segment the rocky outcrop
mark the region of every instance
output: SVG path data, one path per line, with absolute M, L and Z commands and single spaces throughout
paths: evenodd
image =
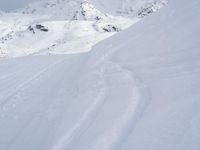
M 141 17 L 142 18 L 148 15 L 157 11 L 167 4 L 168 1 L 166 0 L 158 0 L 150 3 L 148 3 L 142 7 L 140 9 L 137 13 L 138 17 Z
M 34 33 L 35 35 L 36 31 L 36 30 L 43 31 L 43 32 L 47 32 L 50 30 L 48 28 L 40 24 L 37 24 L 33 26 L 29 26 L 28 29 L 30 31 Z

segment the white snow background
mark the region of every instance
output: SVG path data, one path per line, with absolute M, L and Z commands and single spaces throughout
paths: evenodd
M 200 144 L 200 50 L 200 8 L 200 2 L 196 0 L 172 0 L 161 10 L 142 19 L 137 17 L 126 9 L 125 5 L 135 1 L 124 1 L 124 6 L 120 12 L 125 11 L 121 16 L 117 16 L 119 7 L 115 0 L 101 1 L 96 0 L 92 3 L 95 8 L 95 15 L 102 16 L 106 13 L 110 14 L 103 21 L 103 26 L 109 24 L 110 17 L 116 21 L 113 25 L 119 26 L 123 23 L 134 26 L 123 28 L 121 32 L 106 32 L 93 28 L 95 24 L 93 17 L 85 18 L 81 16 L 73 24 L 70 31 L 63 27 L 67 22 L 63 17 L 70 17 L 70 15 L 58 15 L 62 10 L 50 14 L 44 14 L 50 10 L 39 9 L 38 4 L 16 12 L 4 14 L 0 17 L 1 25 L 0 31 L 2 38 L 9 33 L 12 38 L 1 44 L 2 51 L 0 63 L 0 150 L 134 150 L 200 150 Z M 50 31 L 44 33 L 38 30 L 34 34 L 27 30 L 27 26 L 42 23 Z M 67 44 L 73 37 L 77 42 L 77 37 L 84 42 L 71 48 Z M 30 9 L 38 7 L 37 13 L 29 14 Z M 87 45 L 88 38 L 95 39 L 95 43 Z M 55 40 L 58 47 L 48 49 L 49 44 L 54 44 Z M 70 35 L 65 37 L 64 31 Z M 17 25 L 12 21 L 18 20 Z M 18 13 L 25 10 L 24 14 Z M 38 15 L 43 11 L 44 15 Z M 101 36 L 100 40 L 96 41 Z

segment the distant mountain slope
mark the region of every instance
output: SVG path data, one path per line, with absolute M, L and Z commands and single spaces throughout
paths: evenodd
M 146 5 L 150 3 L 142 3 L 143 8 L 139 9 L 145 11 L 133 17 L 125 16 L 121 14 L 116 15 L 118 16 L 111 15 L 103 11 L 98 10 L 95 3 L 90 0 L 40 0 L 42 1 L 37 1 L 24 8 L 15 11 L 10 13 L 5 13 L 0 16 L 0 21 L 2 22 L 0 25 L 0 57 L 14 57 L 31 55 L 40 54 L 65 54 L 81 52 L 86 52 L 92 49 L 90 48 L 100 41 L 132 25 L 138 21 L 144 16 L 157 10 L 151 7 L 155 5 L 149 6 L 146 10 Z M 158 6 L 159 9 L 161 7 L 156 2 L 155 6 Z M 132 7 L 138 7 L 134 3 Z
M 149 11 L 149 13 L 153 11 L 156 11 L 162 7 L 167 4 L 168 0 L 100 0 L 92 0 L 94 4 L 95 4 L 98 9 L 99 7 L 99 9 L 114 15 L 119 15 L 133 17 L 139 16 L 143 17 L 143 15 L 147 15 Z

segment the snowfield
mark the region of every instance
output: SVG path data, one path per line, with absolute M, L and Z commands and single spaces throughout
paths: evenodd
M 131 27 L 93 46 L 92 50 L 82 54 L 80 47 L 76 49 L 77 53 L 71 54 L 62 53 L 66 47 L 60 44 L 58 50 L 64 55 L 44 55 L 47 51 L 41 51 L 40 55 L 30 55 L 25 57 L 5 59 L 0 60 L 0 150 L 134 150 L 200 150 L 200 91 L 199 93 L 200 85 L 200 32 L 199 28 L 200 24 L 200 2 L 193 0 L 172 0 L 168 5 L 158 12 L 151 15 L 140 21 Z M 79 32 L 73 36 L 81 36 L 89 33 Z M 58 30 L 56 37 L 63 36 Z M 53 27 L 52 20 L 50 24 L 45 26 Z M 85 27 L 89 27 L 80 22 Z M 62 22 L 63 27 L 66 22 Z

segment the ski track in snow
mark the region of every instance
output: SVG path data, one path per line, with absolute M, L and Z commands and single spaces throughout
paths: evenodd
M 168 31 L 166 24 L 173 22 L 177 12 L 182 12 L 178 3 L 180 1 L 174 1 L 174 10 L 175 16 L 171 15 L 172 20 L 167 20 L 170 11 L 166 11 L 166 20 L 161 27 L 159 23 L 153 22 L 149 19 L 150 24 L 141 24 L 141 30 L 137 24 L 133 33 L 131 29 L 94 47 L 94 51 L 86 53 L 77 53 L 73 55 L 57 56 L 37 56 L 33 55 L 25 58 L 2 61 L 0 60 L 0 83 L 0 150 L 108 150 L 131 149 L 138 146 L 144 149 L 161 149 L 180 148 L 184 146 L 183 142 L 188 140 L 188 135 L 192 134 L 190 146 L 193 141 L 197 146 L 195 139 L 199 139 L 198 95 L 199 83 L 198 77 L 200 64 L 198 59 L 199 51 L 187 44 L 189 34 L 183 34 L 183 42 L 180 37 L 172 38 L 180 32 Z M 169 40 L 176 50 L 172 51 L 170 46 L 164 44 Z M 182 49 L 181 45 L 185 41 L 187 49 Z M 151 99 L 152 101 L 149 108 L 145 109 Z M 65 49 L 61 45 L 60 52 Z M 38 53 L 46 52 L 47 48 Z M 161 16 L 160 21 L 165 20 Z M 171 26 L 176 28 L 182 33 L 176 26 Z M 159 35 L 164 32 L 164 36 Z M 142 115 L 147 111 L 143 118 Z M 178 22 L 179 26 L 183 24 Z M 180 21 L 177 16 L 177 21 Z
M 89 71 L 84 72 L 80 79 L 79 87 L 88 89 L 84 92 L 80 92 L 76 100 L 77 102 L 81 102 L 82 99 L 94 99 L 74 123 L 73 126 L 64 129 L 64 133 L 60 134 L 50 149 L 54 150 L 77 149 L 82 148 L 80 143 L 80 147 L 74 144 L 78 140 L 82 141 L 86 133 L 92 134 L 93 130 L 95 130 L 94 124 L 98 123 L 106 111 L 112 111 L 109 113 L 116 116 L 112 123 L 107 116 L 104 121 L 108 122 L 107 126 L 102 126 L 101 130 L 102 130 L 97 139 L 90 143 L 87 147 L 88 150 L 98 150 L 100 146 L 105 150 L 113 150 L 120 146 L 121 141 L 125 140 L 131 131 L 133 130 L 134 124 L 138 117 L 142 112 L 146 104 L 147 94 L 148 93 L 147 89 L 140 81 L 133 72 L 125 68 L 119 64 L 108 60 L 117 49 L 114 50 L 101 56 L 93 63 L 92 67 L 86 63 L 85 70 Z M 14 90 L 7 92 L 6 97 L 0 97 L 2 99 L 0 107 L 4 115 L 8 111 L 7 108 L 9 106 L 20 107 L 21 104 L 16 104 L 18 100 L 20 101 L 28 96 L 28 91 L 34 91 L 30 85 L 37 83 L 37 80 L 40 78 L 53 68 L 59 69 L 59 67 L 63 68 L 68 57 L 67 57 L 56 61 L 41 68 L 38 71 L 23 82 L 19 84 L 16 83 Z M 33 113 L 27 114 L 27 118 L 22 125 L 21 129 L 15 135 L 9 143 L 16 143 L 17 139 L 23 135 L 22 133 L 26 134 L 26 130 L 30 129 L 31 123 L 35 121 Z M 36 100 L 31 109 L 38 107 L 36 110 L 40 109 L 39 104 Z M 6 75 L 1 78 L 10 78 L 11 72 Z M 71 59 L 72 62 L 76 62 L 77 58 L 76 57 Z M 118 105 L 112 104 L 110 107 L 110 103 L 120 103 Z M 56 72 L 50 72 L 53 77 Z M 45 109 L 41 111 L 45 116 Z M 116 110 L 121 109 L 119 114 Z M 53 84 L 50 80 L 51 87 Z M 51 107 L 50 103 L 47 107 Z M 19 71 L 19 74 L 24 72 Z M 82 54 L 75 54 L 78 56 Z M 5 108 L 4 106 L 9 103 Z M 57 70 L 63 73 L 61 70 Z M 53 91 L 54 93 L 59 91 Z M 123 107 L 119 105 L 121 103 Z M 46 98 L 47 103 L 49 103 Z M 38 57 L 34 56 L 30 56 L 33 57 Z
M 21 91 L 22 93 L 23 91 L 26 87 L 26 86 L 30 86 L 31 82 L 35 82 L 33 81 L 36 80 L 43 74 L 48 70 L 62 62 L 64 61 L 62 60 L 60 60 L 56 62 L 47 66 L 41 70 L 37 72 L 37 73 L 33 75 L 29 78 L 15 87 L 15 90 L 10 92 L 8 91 L 7 95 L 6 93 L 7 97 L 5 97 L 7 98 L 3 97 L 3 101 L 0 101 L 0 108 L 1 108 L 7 103 L 11 100 L 12 100 L 13 97 L 18 96 L 19 96 Z M 9 77 L 8 75 L 7 77 Z
M 87 126 L 89 126 L 91 122 L 95 119 L 95 117 L 99 110 L 102 106 L 104 101 L 103 98 L 105 94 L 105 89 L 102 89 L 97 97 L 88 109 L 81 117 L 76 123 L 73 128 L 72 128 L 68 131 L 67 132 L 57 143 L 53 148 L 53 150 L 59 150 L 66 149 L 70 143 L 71 142 L 75 140 L 83 132 L 87 129 Z
M 124 91 L 129 91 L 131 92 L 130 96 L 127 100 L 123 99 L 120 99 L 120 101 L 126 101 L 126 105 L 127 105 L 124 109 L 123 113 L 119 115 L 115 122 L 113 122 L 107 130 L 106 128 L 104 132 L 98 139 L 91 147 L 90 150 L 98 150 L 100 146 L 103 150 L 113 150 L 117 149 L 120 145 L 121 141 L 123 141 L 129 134 L 133 129 L 134 124 L 137 119 L 137 118 L 142 112 L 145 106 L 144 104 L 146 103 L 146 99 L 142 98 L 142 94 L 146 95 L 145 94 L 144 92 L 146 89 L 146 87 L 142 86 L 134 76 L 131 71 L 128 70 L 120 66 L 120 64 L 116 64 L 111 62 L 109 62 L 109 67 L 107 68 L 109 71 L 110 67 L 116 71 L 116 72 L 109 74 L 111 73 L 105 73 L 104 76 L 106 76 L 107 80 L 112 80 L 114 75 L 115 80 L 113 81 L 114 83 L 110 84 L 107 83 L 107 89 L 111 89 L 108 91 L 114 95 L 119 90 L 115 87 L 120 87 L 125 85 L 126 88 L 123 88 Z M 119 81 L 123 83 L 115 83 L 115 82 Z M 119 75 L 119 77 L 115 78 L 116 75 Z M 107 98 L 105 98 L 109 101 L 111 99 Z M 114 105 L 111 107 L 115 107 Z
M 98 58 L 95 62 L 93 67 L 91 68 L 89 72 L 97 72 L 98 78 L 95 78 L 95 83 L 91 83 L 94 84 L 100 82 L 102 86 L 92 104 L 76 123 L 70 130 L 66 132 L 62 138 L 55 144 L 53 150 L 77 149 L 73 147 L 73 143 L 79 138 L 81 139 L 85 132 L 90 129 L 92 125 L 97 119 L 99 114 L 101 116 L 101 111 L 105 106 L 107 101 L 111 101 L 110 95 L 115 95 L 120 92 L 126 97 L 122 91 L 131 91 L 127 94 L 130 94 L 129 98 L 125 100 L 125 99 L 121 98 L 117 98 L 120 102 L 126 101 L 126 107 L 122 111 L 123 113 L 118 115 L 117 119 L 109 125 L 109 128 L 104 129 L 104 131 L 99 138 L 95 141 L 89 146 L 88 145 L 88 150 L 98 150 L 100 146 L 104 150 L 112 150 L 116 149 L 119 145 L 130 133 L 133 129 L 134 124 L 138 117 L 143 111 L 145 107 L 148 96 L 148 90 L 133 73 L 133 72 L 123 67 L 119 64 L 109 61 L 107 61 L 111 55 L 119 49 L 114 49 L 108 53 L 104 54 Z M 115 105 L 112 105 L 111 109 L 115 109 Z M 93 91 L 93 89 L 88 89 L 88 91 Z M 81 99 L 85 95 L 80 95 Z M 91 75 L 86 74 L 87 77 Z M 111 82 L 108 80 L 113 80 Z M 124 90 L 119 90 L 122 88 Z M 115 103 L 115 101 L 112 102 Z
M 146 86 L 142 84 L 142 83 L 135 73 L 130 70 L 122 66 L 119 63 L 113 62 L 109 59 L 112 55 L 124 45 L 130 41 L 126 41 L 126 42 L 122 44 L 118 47 L 108 51 L 107 53 L 103 53 L 103 55 L 97 59 L 97 60 L 94 66 L 97 68 L 102 65 L 106 71 L 104 71 L 104 75 L 107 81 L 107 83 L 106 84 L 107 88 L 105 89 L 109 90 L 110 95 L 115 95 L 120 91 L 123 96 L 123 91 L 129 91 L 129 89 L 131 93 L 129 97 L 126 101 L 126 105 L 127 105 L 124 109 L 123 113 L 118 116 L 116 122 L 112 122 L 112 123 L 108 129 L 104 129 L 104 133 L 100 136 L 98 140 L 93 143 L 96 143 L 92 145 L 90 149 L 93 150 L 98 150 L 100 146 L 103 150 L 113 150 L 117 149 L 120 145 L 121 141 L 125 140 L 133 129 L 135 121 L 136 121 L 139 116 L 143 111 L 147 103 L 147 99 L 149 98 L 148 90 Z M 118 89 L 120 89 L 120 86 L 123 86 L 126 85 L 125 88 L 122 89 L 118 91 Z M 108 101 L 112 99 L 108 97 L 104 99 Z M 123 99 L 119 99 L 120 101 L 124 101 L 125 99 L 121 98 Z M 115 105 L 114 106 L 113 104 L 111 109 L 114 109 Z M 108 82 L 108 81 L 109 80 L 114 80 L 110 82 Z M 112 43 L 110 46 L 112 47 Z M 116 77 L 116 75 L 120 75 Z M 124 97 L 126 97 L 125 94 Z
M 46 64 L 45 67 L 41 64 L 42 67 L 37 68 L 38 70 L 36 73 L 27 79 L 21 84 L 17 85 L 14 91 L 10 93 L 9 97 L 6 97 L 5 103 L 1 105 L 1 110 L 0 108 L 2 122 L 1 127 L 3 128 L 4 121 L 9 122 L 9 117 L 14 124 L 21 120 L 20 126 L 13 127 L 13 131 L 11 136 L 6 136 L 3 138 L 9 138 L 10 144 L 7 144 L 7 148 L 3 149 L 12 149 L 18 140 L 23 134 L 27 134 L 27 130 L 31 130 L 31 126 L 35 124 L 36 118 L 47 118 L 48 120 L 52 118 L 54 113 L 57 114 L 57 112 L 61 111 L 62 109 L 58 111 L 57 108 L 62 102 L 61 97 L 62 99 L 62 89 L 63 83 L 59 84 L 63 78 L 66 74 L 65 73 L 58 75 L 62 78 L 50 81 L 49 87 L 41 87 L 44 91 L 39 92 L 40 85 L 37 85 L 42 81 L 43 83 L 44 78 L 57 73 L 59 71 L 63 72 L 65 63 L 66 59 L 71 59 L 71 56 L 68 57 L 65 57 L 57 60 L 51 59 L 54 61 L 49 63 L 51 64 Z M 40 92 L 48 92 L 48 90 L 52 91 L 47 95 L 40 95 Z M 0 136 L 0 146 L 3 146 L 2 141 L 3 136 Z M 49 124 L 45 127 L 48 129 Z M 46 80 L 44 84 L 48 84 Z M 35 86 L 39 88 L 39 89 L 35 89 Z M 39 95 L 35 95 L 34 93 L 38 93 Z M 50 94 L 52 97 L 47 96 Z M 55 96 L 57 100 L 55 102 Z M 26 70 L 27 68 L 22 67 Z M 12 124 L 9 125 L 12 127 Z M 57 70 L 57 72 L 53 71 Z M 0 133 L 2 133 L 2 129 Z M 3 97 L 2 98 L 4 101 Z M 60 116 L 61 118 L 61 113 Z M 42 128 L 42 123 L 41 126 Z

